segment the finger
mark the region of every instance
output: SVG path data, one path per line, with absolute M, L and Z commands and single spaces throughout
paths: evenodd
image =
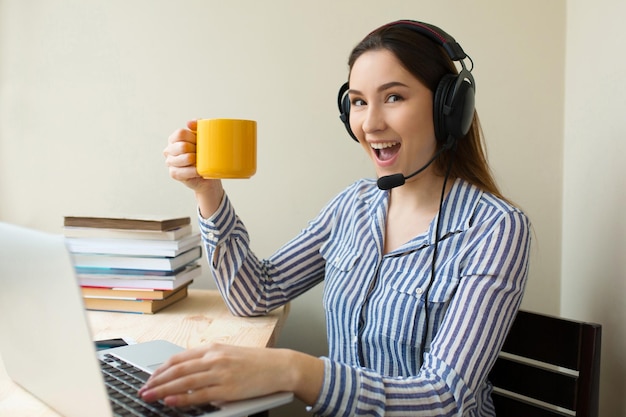
M 173 395 L 169 395 L 163 398 L 163 402 L 168 406 L 173 407 L 187 407 L 195 405 L 208 404 L 210 403 L 219 406 L 219 404 L 229 400 L 224 398 L 224 396 L 219 394 L 219 387 L 205 387 L 197 390 L 190 390 L 186 392 Z
M 169 144 L 164 148 L 163 153 L 166 157 L 170 155 L 175 156 L 188 153 L 196 154 L 196 145 L 188 142 L 174 142 L 176 143 Z
M 201 358 L 204 353 L 202 350 L 196 348 L 192 349 L 185 350 L 174 355 L 169 358 L 153 373 L 153 377 L 156 375 L 177 365 Z
M 172 356 L 161 365 L 152 375 L 148 380 L 149 382 L 158 375 L 168 370 L 175 366 L 192 362 L 194 366 L 198 366 L 197 360 L 202 359 L 205 354 L 207 350 L 211 348 L 211 345 L 207 345 L 205 346 L 201 346 L 183 351 Z M 204 367 L 200 367 L 199 370 L 206 368 Z M 189 369 L 193 369 L 193 367 Z
M 185 142 L 196 143 L 196 136 L 195 132 L 187 129 L 178 129 L 172 133 L 168 138 L 168 143 Z
M 183 153 L 181 154 L 168 154 L 165 159 L 166 166 L 178 168 L 189 167 L 195 167 L 196 163 L 196 153 Z
M 193 120 L 189 120 L 186 125 L 188 129 L 194 132 L 197 130 L 197 120 L 199 119 L 195 119 Z
M 188 166 L 186 167 L 169 167 L 169 174 L 172 179 L 179 181 L 183 181 L 198 180 L 203 179 L 197 172 L 196 166 Z
M 192 401 L 199 402 L 206 402 L 211 401 L 204 395 L 200 398 L 196 394 L 195 399 L 185 398 L 195 393 L 190 384 L 190 379 L 186 378 L 179 378 L 172 381 L 151 387 L 143 387 L 138 393 L 141 399 L 147 402 L 153 402 L 167 399 L 171 404 L 173 400 L 177 404 L 188 404 Z
M 160 368 L 151 376 L 143 387 L 139 390 L 138 394 L 147 401 L 155 401 L 170 395 L 175 395 L 187 393 L 187 392 L 209 386 L 213 383 L 214 378 L 212 376 L 211 367 L 200 359 L 189 359 L 182 362 L 170 364 Z
M 195 143 L 190 142 L 186 141 L 177 141 L 170 143 L 169 142 L 163 151 L 164 156 L 171 155 L 176 155 L 184 153 L 195 153 L 197 148 Z
M 231 385 L 226 385 L 219 383 L 210 384 L 207 382 L 213 379 L 209 371 L 205 372 L 197 373 L 184 378 L 180 378 L 158 386 L 140 390 L 139 395 L 144 401 L 151 402 L 161 400 L 168 406 L 184 407 L 194 405 L 212 403 L 221 403 L 231 401 L 245 397 L 241 395 L 236 388 Z

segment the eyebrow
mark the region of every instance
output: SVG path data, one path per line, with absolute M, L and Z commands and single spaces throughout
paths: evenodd
M 393 81 L 384 84 L 379 87 L 378 86 L 377 92 L 381 92 L 393 87 L 404 87 L 408 88 L 408 85 L 405 84 L 397 81 Z M 358 90 L 353 89 L 349 89 L 348 92 L 349 93 L 358 95 L 362 95 L 362 92 Z

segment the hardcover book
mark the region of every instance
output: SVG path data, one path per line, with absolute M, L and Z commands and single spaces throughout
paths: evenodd
M 134 313 L 153 314 L 188 296 L 188 286 L 185 285 L 174 292 L 166 298 L 159 300 L 137 300 L 117 299 L 95 298 L 83 298 L 85 308 L 89 310 L 112 311 Z
M 157 240 L 178 240 L 192 234 L 192 228 L 191 223 L 174 229 L 164 231 L 154 230 L 124 229 L 97 228 L 87 227 L 73 227 L 69 226 L 63 228 L 63 234 L 69 238 L 99 238 L 122 239 Z
M 123 270 L 124 271 L 109 270 L 105 268 L 81 268 L 77 270 L 78 283 L 83 287 L 117 288 L 122 289 L 140 289 L 163 290 L 172 290 L 190 283 L 201 275 L 201 266 L 197 264 L 192 264 L 183 269 L 183 270 L 171 275 L 158 271 L 149 271 L 145 272 L 141 271 Z
M 81 287 L 81 291 L 84 298 L 122 299 L 129 300 L 159 300 L 164 299 L 173 294 L 176 290 L 165 290 L 148 288 L 144 289 L 140 288 L 118 288 L 96 287 Z M 186 283 L 188 286 L 190 283 Z
M 135 256 L 102 254 L 80 253 L 72 253 L 73 262 L 76 268 L 92 267 L 124 269 L 161 271 L 174 271 L 188 264 L 197 260 L 201 257 L 202 251 L 200 246 L 196 246 L 174 257 L 146 256 Z
M 200 244 L 200 234 L 198 233 L 176 240 L 125 239 L 101 238 L 66 238 L 66 242 L 70 252 L 75 253 L 105 254 L 116 255 L 149 256 L 174 257 Z
M 132 229 L 143 230 L 164 231 L 171 230 L 184 225 L 190 224 L 190 217 L 166 218 L 155 216 L 145 216 L 138 218 L 131 218 L 95 217 L 73 216 L 64 216 L 64 227 L 87 227 L 96 228 L 119 229 Z

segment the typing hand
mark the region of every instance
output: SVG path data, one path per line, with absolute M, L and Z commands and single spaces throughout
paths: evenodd
M 241 399 L 250 398 L 281 391 L 289 391 L 289 372 L 286 359 L 289 351 L 279 349 L 240 347 L 221 344 L 211 344 L 185 351 L 173 356 L 152 375 L 138 394 L 142 399 L 149 402 L 163 400 L 166 405 L 180 407 L 200 404 L 226 402 Z

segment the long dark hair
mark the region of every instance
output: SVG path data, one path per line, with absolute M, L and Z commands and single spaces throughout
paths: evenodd
M 350 55 L 348 63 L 350 71 L 358 58 L 365 52 L 384 49 L 392 52 L 407 70 L 433 92 L 433 97 L 441 79 L 447 74 L 458 74 L 457 68 L 442 47 L 421 33 L 406 27 L 390 25 L 381 27 L 368 35 L 354 48 Z M 477 112 L 475 111 L 470 129 L 464 137 L 457 140 L 456 149 L 444 151 L 433 164 L 436 171 L 439 175 L 443 175 L 452 155 L 451 152 L 456 152 L 450 174 L 453 178 L 457 177 L 463 179 L 485 191 L 504 199 L 499 190 L 487 161 L 484 145 L 484 140 Z M 445 144 L 438 141 L 438 149 Z

